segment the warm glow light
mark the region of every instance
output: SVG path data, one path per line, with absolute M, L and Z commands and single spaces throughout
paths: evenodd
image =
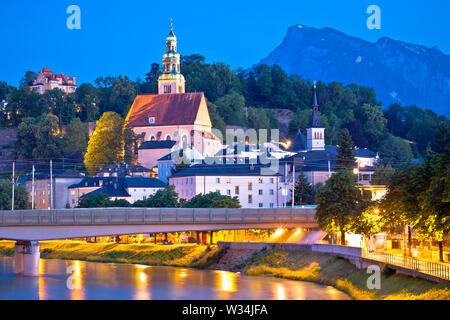
M 140 272 L 139 274 L 139 278 L 140 282 L 145 283 L 147 279 L 147 275 L 143 272 Z
M 374 213 L 378 214 L 379 213 L 379 209 L 375 209 L 374 212 Z
M 356 167 L 354 170 L 353 168 L 353 173 L 356 174 L 360 173 L 359 172 L 359 171 Z
M 286 291 L 283 285 L 279 284 L 277 284 L 276 291 L 276 299 L 281 300 L 286 300 L 287 298 Z
M 283 228 L 279 228 L 274 232 L 273 237 L 277 237 L 281 236 L 284 232 L 285 230 Z
M 365 164 L 363 163 L 359 163 L 359 167 L 362 168 L 366 167 L 365 166 Z
M 233 273 L 224 271 L 217 271 L 220 275 L 220 288 L 222 291 L 229 292 L 235 292 L 236 290 L 236 279 L 237 275 Z

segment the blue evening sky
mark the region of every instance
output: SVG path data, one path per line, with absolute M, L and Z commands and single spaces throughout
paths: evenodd
M 133 80 L 137 77 L 144 78 L 152 62 L 160 63 L 165 46 L 164 42 L 169 30 L 170 17 L 174 18 L 174 29 L 179 41 L 178 50 L 183 55 L 198 53 L 204 55 L 208 62 L 223 62 L 235 68 L 247 68 L 269 54 L 282 40 L 289 26 L 299 24 L 318 28 L 327 26 L 370 41 L 375 41 L 384 36 L 429 47 L 437 45 L 444 53 L 450 54 L 450 21 L 448 17 L 450 10 L 450 1 L 446 0 L 282 0 L 275 1 L 231 0 L 193 0 L 187 1 L 119 0 L 1 0 L 0 5 L 0 79 L 16 86 L 27 69 L 37 72 L 44 67 L 76 77 L 78 83 L 91 82 L 98 76 L 129 75 Z M 69 30 L 66 26 L 66 9 L 71 3 L 81 7 L 81 30 Z M 369 30 L 366 26 L 366 9 L 372 3 L 381 7 L 381 30 Z

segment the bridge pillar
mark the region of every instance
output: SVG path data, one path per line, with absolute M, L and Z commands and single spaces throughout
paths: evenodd
M 26 276 L 39 276 L 40 247 L 39 241 L 17 241 L 15 245 L 15 265 L 14 270 L 16 274 L 22 274 Z

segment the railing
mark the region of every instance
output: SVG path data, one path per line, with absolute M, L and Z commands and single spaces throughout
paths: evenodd
M 27 210 L 15 211 L 16 212 L 6 211 L 0 212 L 0 227 L 4 226 L 29 225 L 84 225 L 107 224 L 171 224 L 194 223 L 292 223 L 299 222 L 312 224 L 316 222 L 314 217 L 315 209 L 262 209 L 258 208 L 252 209 L 211 209 L 203 208 L 199 209 L 175 208 L 98 208 L 96 209 L 72 209 L 50 210 L 39 210 L 31 211 Z
M 367 249 L 363 251 L 363 258 L 384 262 L 393 265 L 435 276 L 443 279 L 450 280 L 450 266 L 444 264 L 421 260 L 409 257 L 404 256 L 381 253 L 370 252 L 369 253 Z

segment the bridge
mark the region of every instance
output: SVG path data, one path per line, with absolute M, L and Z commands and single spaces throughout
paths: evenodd
M 315 208 L 222 208 L 218 209 L 202 208 L 98 208 L 92 209 L 31 210 L 0 211 L 0 239 L 11 240 L 16 240 L 15 253 L 15 272 L 27 275 L 37 275 L 40 255 L 39 241 L 49 240 L 148 233 L 231 230 L 254 229 L 291 228 L 317 228 L 318 226 L 315 220 Z

